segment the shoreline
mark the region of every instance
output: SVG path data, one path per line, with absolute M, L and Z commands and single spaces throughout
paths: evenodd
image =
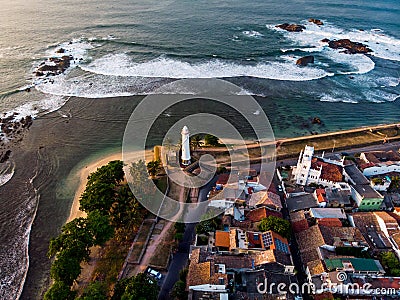
M 95 159 L 88 164 L 79 168 L 75 175 L 79 177 L 79 181 L 75 189 L 73 202 L 71 206 L 69 215 L 65 223 L 72 221 L 73 219 L 86 216 L 85 212 L 79 210 L 79 202 L 81 194 L 83 193 L 86 187 L 87 179 L 88 176 L 95 171 L 100 167 L 105 165 L 109 162 L 115 160 L 122 160 L 122 150 L 103 155 Z M 293 142 L 300 142 L 305 141 L 316 142 L 320 139 L 326 138 L 327 137 L 340 135 L 345 134 L 350 134 L 360 132 L 362 133 L 368 130 L 373 130 L 391 128 L 396 126 L 400 126 L 400 123 L 394 123 L 390 124 L 382 124 L 374 126 L 368 126 L 355 128 L 353 129 L 336 131 L 315 135 L 301 136 L 289 138 L 284 138 L 276 139 L 276 143 L 279 144 Z M 203 149 L 206 151 L 209 149 L 205 148 Z
M 122 160 L 122 152 L 123 151 L 109 154 L 100 157 L 95 160 L 87 165 L 79 169 L 76 175 L 80 176 L 79 177 L 79 182 L 75 190 L 74 197 L 71 207 L 69 215 L 65 223 L 69 222 L 76 218 L 82 217 L 86 217 L 86 213 L 79 210 L 80 202 L 79 204 L 80 198 L 86 187 L 87 181 L 88 176 L 99 168 L 107 164 L 111 161 L 116 160 Z

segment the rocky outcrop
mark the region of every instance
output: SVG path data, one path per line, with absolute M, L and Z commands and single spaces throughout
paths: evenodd
M 300 32 L 307 28 L 306 27 L 302 25 L 294 24 L 282 23 L 284 24 L 276 25 L 277 28 L 280 28 L 290 32 Z
M 314 56 L 310 55 L 311 56 L 307 56 L 300 58 L 296 61 L 296 65 L 302 66 L 306 66 L 311 63 L 314 63 Z
M 312 124 L 316 124 L 321 125 L 322 123 L 321 119 L 318 117 L 314 117 L 311 121 Z
M 54 57 L 49 58 L 47 62 L 46 63 L 42 63 L 35 72 L 36 76 L 41 76 L 46 75 L 50 73 L 57 75 L 63 73 L 70 67 L 70 62 L 74 59 L 72 58 L 74 57 L 65 55 L 60 58 Z
M 16 140 L 23 131 L 27 129 L 32 125 L 33 120 L 34 119 L 30 116 L 23 117 L 18 120 L 18 113 L 14 113 L 14 114 L 1 118 L 0 116 L 0 150 L 3 143 L 2 139 L 9 140 Z
M 319 26 L 324 25 L 324 24 L 321 20 L 312 18 L 308 19 L 308 22 L 310 22 L 315 24 Z
M 333 40 L 328 42 L 328 46 L 331 48 L 336 49 L 346 49 L 342 52 L 349 54 L 354 54 L 361 53 L 363 54 L 368 53 L 373 51 L 368 47 L 368 46 L 358 42 L 353 42 L 348 39 L 341 39 L 339 40 Z

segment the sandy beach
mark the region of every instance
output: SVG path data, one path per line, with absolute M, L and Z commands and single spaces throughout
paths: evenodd
M 122 160 L 122 153 L 120 152 L 101 157 L 92 163 L 85 166 L 78 171 L 79 181 L 74 197 L 69 216 L 66 222 L 67 223 L 73 220 L 73 219 L 86 216 L 85 212 L 79 210 L 79 202 L 81 194 L 84 192 L 86 185 L 88 176 L 99 168 L 107 164 L 111 161 L 116 160 Z

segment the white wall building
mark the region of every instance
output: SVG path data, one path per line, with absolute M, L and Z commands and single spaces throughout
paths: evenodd
M 339 181 L 331 180 L 331 176 L 323 176 L 323 168 L 322 164 L 324 164 L 325 168 L 332 167 L 332 166 L 337 169 L 343 167 L 343 158 L 341 161 L 337 161 L 329 159 L 323 157 L 324 155 L 320 157 L 314 157 L 320 161 L 316 162 L 313 167 L 314 147 L 306 145 L 304 151 L 301 151 L 298 159 L 297 166 L 293 168 L 293 172 L 296 184 L 303 185 L 308 185 L 312 183 L 319 184 L 330 187 L 336 186 Z

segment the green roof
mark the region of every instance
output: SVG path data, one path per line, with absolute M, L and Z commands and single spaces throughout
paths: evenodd
M 338 258 L 336 259 L 327 259 L 324 261 L 327 269 L 330 271 L 343 268 L 343 261 L 350 261 L 355 271 L 361 271 L 368 272 L 366 271 L 375 272 L 379 272 L 380 270 L 379 266 L 377 264 L 374 259 L 358 258 Z

